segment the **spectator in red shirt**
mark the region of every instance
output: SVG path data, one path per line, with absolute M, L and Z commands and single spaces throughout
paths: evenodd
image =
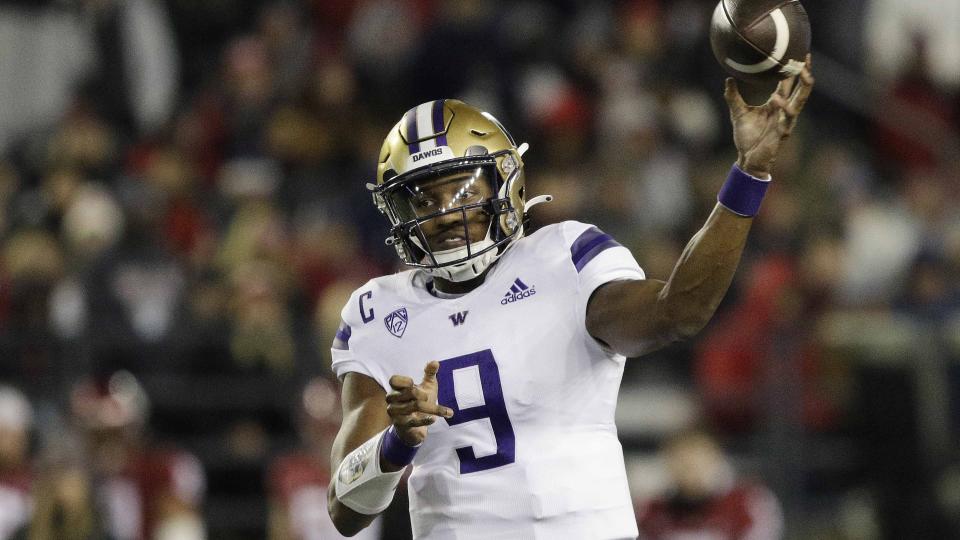
M 271 465 L 268 473 L 269 499 L 269 540 L 330 540 L 343 538 L 336 530 L 327 512 L 327 490 L 330 483 L 330 450 L 341 421 L 341 410 L 338 390 L 334 384 L 320 376 L 308 383 L 304 389 L 298 412 L 300 431 L 303 444 L 300 449 L 279 457 Z M 381 518 L 353 537 L 363 540 L 372 540 L 380 538 Z
M 70 397 L 70 413 L 79 437 L 81 448 L 61 457 L 46 477 L 37 497 L 41 501 L 32 528 L 32 537 L 66 539 L 108 538 L 116 540 L 200 540 L 207 537 L 201 515 L 201 506 L 205 488 L 205 475 L 199 460 L 187 451 L 154 445 L 145 434 L 149 403 L 146 393 L 131 373 L 120 371 L 102 379 L 82 380 L 75 385 Z
M 701 431 L 691 431 L 680 434 L 665 445 L 663 452 L 674 486 L 669 493 L 649 501 L 638 510 L 640 537 L 650 540 L 775 540 L 782 537 L 783 524 L 780 506 L 774 494 L 762 485 L 739 479 L 732 465 L 718 444 L 712 437 Z

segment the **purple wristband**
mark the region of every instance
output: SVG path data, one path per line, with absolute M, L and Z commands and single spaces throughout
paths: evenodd
M 754 217 L 759 211 L 761 202 L 770 182 L 758 179 L 744 172 L 735 164 L 732 168 L 724 184 L 717 195 L 718 202 L 731 211 L 743 217 Z
M 408 465 L 412 462 L 420 446 L 409 446 L 400 439 L 395 430 L 394 426 L 391 425 L 386 431 L 381 439 L 380 452 L 380 457 L 392 464 L 401 467 Z

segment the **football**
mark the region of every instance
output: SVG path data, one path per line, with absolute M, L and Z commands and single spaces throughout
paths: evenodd
M 805 58 L 810 49 L 811 34 L 809 20 L 806 12 L 798 0 L 720 0 L 713 14 L 710 31 L 710 39 L 713 52 L 722 67 L 736 79 L 748 82 L 770 82 L 799 74 L 803 67 Z

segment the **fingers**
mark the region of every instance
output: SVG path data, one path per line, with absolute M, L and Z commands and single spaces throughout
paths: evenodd
M 437 417 L 451 418 L 454 415 L 451 409 L 433 403 L 413 400 L 389 403 L 387 406 L 387 411 L 392 420 L 395 425 L 405 427 L 415 427 L 429 425 L 433 424 Z
M 788 105 L 788 100 L 782 96 L 778 93 L 774 93 L 770 98 L 768 103 L 775 109 L 785 110 Z
M 436 375 L 439 369 L 439 362 L 435 361 L 431 361 L 425 366 L 424 371 L 424 377 L 422 383 L 436 383 Z
M 792 133 L 797 121 L 797 116 L 789 113 L 790 106 L 788 101 L 777 93 L 770 98 L 767 106 L 778 114 L 777 119 L 776 130 L 781 140 L 786 139 Z
M 724 96 L 731 112 L 735 117 L 741 115 L 747 110 L 748 106 L 741 96 L 735 79 L 728 77 L 725 81 L 725 89 Z
M 778 83 L 775 94 L 785 97 L 789 97 L 793 89 L 796 81 L 796 77 L 794 76 L 782 80 Z
M 389 402 L 387 406 L 388 413 L 392 416 L 397 416 L 410 415 L 418 411 L 417 400 L 406 400 L 408 401 L 396 402 Z
M 392 416 L 407 415 L 419 412 L 427 414 L 449 418 L 453 416 L 453 411 L 449 408 L 426 400 L 414 399 L 405 399 L 396 395 L 388 395 L 387 404 L 388 413 Z
M 420 412 L 432 415 L 439 416 L 446 418 L 451 418 L 454 414 L 452 410 L 436 403 L 432 403 L 428 401 L 417 401 L 417 410 Z
M 811 59 L 810 55 L 807 55 L 807 62 L 799 76 L 795 77 L 797 81 L 796 87 L 788 98 L 786 98 L 778 94 L 771 97 L 771 101 L 775 107 L 783 111 L 785 117 L 781 130 L 782 133 L 787 134 L 792 130 L 797 118 L 804 107 L 812 91 L 813 85 L 815 81 L 810 71 Z
M 393 391 L 386 396 L 386 401 L 389 403 L 396 403 L 413 400 L 416 401 L 425 401 L 429 400 L 429 394 L 415 386 L 411 386 L 402 389 Z
M 412 417 L 404 422 L 404 426 L 411 428 L 416 427 L 420 427 L 432 425 L 435 421 L 436 417 L 432 416 L 428 416 L 424 415 L 419 417 Z
M 414 386 L 413 380 L 409 377 L 398 375 L 393 375 L 389 380 L 389 384 L 394 390 L 399 391 Z
M 398 425 L 406 425 L 411 419 L 403 417 L 421 418 L 425 415 L 440 416 L 451 418 L 454 414 L 453 410 L 436 403 L 436 391 L 436 377 L 439 367 L 439 362 L 433 361 L 425 365 L 423 382 L 419 385 L 415 385 L 410 377 L 395 375 L 390 378 L 389 383 L 393 391 L 386 396 L 388 413 L 393 417 Z M 420 386 L 426 386 L 426 390 Z
M 812 57 L 808 53 L 805 65 L 799 76 L 799 83 L 790 98 L 787 113 L 795 117 L 802 109 L 812 91 L 813 86 L 815 82 L 811 69 L 812 63 Z
M 804 68 L 801 73 L 801 79 L 805 76 L 809 79 L 810 84 L 814 83 L 813 82 L 812 69 L 812 54 L 808 53 L 805 59 L 805 64 Z

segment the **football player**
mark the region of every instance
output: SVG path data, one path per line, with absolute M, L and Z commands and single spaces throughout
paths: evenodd
M 374 279 L 354 292 L 342 312 L 342 322 L 332 348 L 334 369 L 342 381 L 343 421 L 332 451 L 333 487 L 329 492 L 329 513 L 339 531 L 353 535 L 389 505 L 404 468 L 414 465 L 408 481 L 413 535 L 417 538 L 562 538 L 595 539 L 634 538 L 638 533 L 613 414 L 625 361 L 697 333 L 708 322 L 730 284 L 782 142 L 790 135 L 813 86 L 809 58 L 801 75 L 782 82 L 763 106 L 748 106 L 731 79 L 725 90 L 739 155 L 703 228 L 689 241 L 667 282 L 646 278 L 629 251 L 595 226 L 571 221 L 548 226 L 525 236 L 525 212 L 549 196 L 525 198 L 523 157 L 527 144 L 518 145 L 494 117 L 457 100 L 437 100 L 414 107 L 391 129 L 381 149 L 373 198 L 392 225 L 387 240 L 411 270 Z

